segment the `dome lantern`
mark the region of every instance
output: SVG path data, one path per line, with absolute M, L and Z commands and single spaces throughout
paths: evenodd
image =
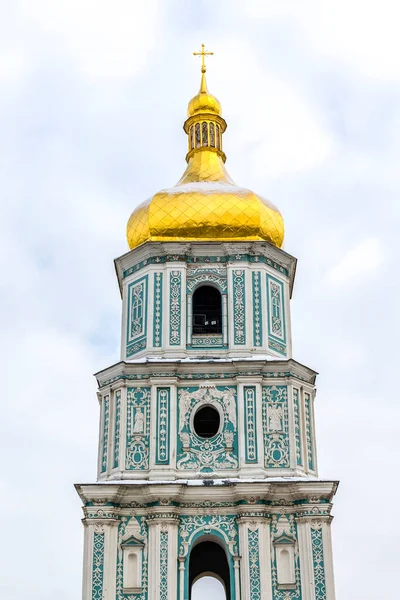
M 280 212 L 272 203 L 248 189 L 237 186 L 225 169 L 226 156 L 222 148 L 222 137 L 227 125 L 222 116 L 221 104 L 208 90 L 206 80 L 206 69 L 204 57 L 214 53 L 206 51 L 203 43 L 201 51 L 193 54 L 202 57 L 200 88 L 198 94 L 191 99 L 188 106 L 188 117 L 183 125 L 188 138 L 187 167 L 182 177 L 174 187 L 162 190 L 140 205 L 133 211 L 127 225 L 127 238 L 130 250 L 148 241 L 160 242 L 201 241 L 231 242 L 236 241 L 266 241 L 279 248 L 283 246 L 284 230 L 284 222 Z

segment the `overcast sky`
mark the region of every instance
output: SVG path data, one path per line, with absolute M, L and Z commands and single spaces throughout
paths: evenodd
M 224 139 L 228 170 L 237 183 L 268 197 L 283 211 L 286 227 L 285 250 L 299 259 L 292 309 L 294 358 L 319 371 L 316 410 L 320 476 L 341 479 L 334 509 L 333 535 L 337 598 L 372 600 L 397 596 L 400 527 L 395 500 L 400 493 L 399 463 L 398 322 L 400 77 L 399 11 L 395 0 L 238 1 L 30 0 L 0 0 L 0 312 L 3 416 L 1 424 L 2 465 L 0 483 L 3 516 L 0 550 L 0 598 L 6 600 L 76 600 L 81 594 L 82 533 L 80 502 L 72 483 L 92 481 L 96 475 L 98 411 L 94 373 L 119 359 L 120 299 L 112 259 L 126 252 L 125 225 L 132 210 L 148 196 L 178 181 L 185 167 L 186 137 L 182 129 L 187 103 L 199 87 L 199 60 L 191 55 L 203 42 L 216 53 L 209 61 L 209 87 L 222 103 L 228 129 Z

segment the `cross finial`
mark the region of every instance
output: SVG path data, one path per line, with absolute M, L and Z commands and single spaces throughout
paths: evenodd
M 201 68 L 201 72 L 204 73 L 206 72 L 205 57 L 205 56 L 214 54 L 214 52 L 208 51 L 205 50 L 205 46 L 203 43 L 201 46 L 201 51 L 197 52 L 193 52 L 193 55 L 197 56 L 201 56 L 202 60 Z

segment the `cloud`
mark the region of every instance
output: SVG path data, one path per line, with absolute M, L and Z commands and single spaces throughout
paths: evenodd
M 285 23 L 294 26 L 296 38 L 302 36 L 302 42 L 315 52 L 319 53 L 322 60 L 340 61 L 352 69 L 369 77 L 385 81 L 398 80 L 400 76 L 400 55 L 398 51 L 398 23 L 400 12 L 398 5 L 391 0 L 381 0 L 380 3 L 360 0 L 304 0 L 300 2 L 293 0 L 287 0 L 283 2 L 265 2 L 261 0 L 248 0 L 242 4 L 246 16 L 255 19 L 264 19 L 282 27 Z
M 347 252 L 343 258 L 329 270 L 326 276 L 327 283 L 333 286 L 342 286 L 348 284 L 356 285 L 363 281 L 380 267 L 384 259 L 384 253 L 381 242 L 378 238 L 369 238 L 364 240 Z
M 267 70 L 255 47 L 246 39 L 225 35 L 218 42 L 214 64 L 212 70 L 218 73 L 218 87 L 216 93 L 222 101 L 224 113 L 229 115 L 228 122 L 229 127 L 226 138 L 228 144 L 232 134 L 239 141 L 247 155 L 255 175 L 265 174 L 266 168 L 270 177 L 279 177 L 289 169 L 293 173 L 310 170 L 325 162 L 334 150 L 336 140 L 323 122 L 322 116 L 317 107 L 295 80 L 282 77 L 272 70 Z M 232 81 L 237 83 L 232 87 Z
M 12 3 L 12 9 L 6 9 L 11 19 L 18 27 L 12 27 L 14 44 L 18 41 L 28 57 L 40 64 L 40 60 L 53 61 L 57 57 L 73 61 L 74 68 L 87 80 L 127 79 L 136 75 L 145 66 L 149 54 L 155 47 L 163 10 L 162 4 L 157 0 L 146 0 L 146 2 L 133 2 L 129 0 L 119 0 L 113 3 L 106 0 L 58 0 L 54 2 L 50 0 L 17 0 Z M 49 46 L 53 51 L 48 53 Z

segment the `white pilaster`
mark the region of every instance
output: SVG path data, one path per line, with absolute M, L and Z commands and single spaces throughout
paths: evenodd
M 239 530 L 239 542 L 241 558 L 240 562 L 241 566 L 241 600 L 252 600 L 251 580 L 249 554 L 249 530 L 258 531 L 258 553 L 260 584 L 261 600 L 272 600 L 271 560 L 270 547 L 270 521 L 262 516 L 255 517 L 250 516 L 242 516 L 237 519 Z
M 305 519 L 297 522 L 298 541 L 300 564 L 300 572 L 302 596 L 302 600 L 315 600 L 314 580 L 313 573 L 313 560 L 311 539 L 310 524 Z
M 104 571 L 103 594 L 103 600 L 115 600 L 116 596 L 116 571 L 117 549 L 118 525 L 118 520 L 106 520 L 108 521 L 103 523 L 104 535 Z
M 93 524 L 84 519 L 82 520 L 84 527 L 84 541 L 83 564 L 83 575 L 82 596 L 83 600 L 91 600 L 92 596 L 92 580 L 93 558 Z
M 261 591 L 261 600 L 272 600 L 272 590 L 271 567 L 271 545 L 270 520 L 266 518 L 262 518 L 259 522 L 259 551 Z
M 326 600 L 335 600 L 334 570 L 333 567 L 332 541 L 331 532 L 331 520 L 323 522 L 322 527 L 323 546 L 324 558 L 325 577 L 326 589 Z

